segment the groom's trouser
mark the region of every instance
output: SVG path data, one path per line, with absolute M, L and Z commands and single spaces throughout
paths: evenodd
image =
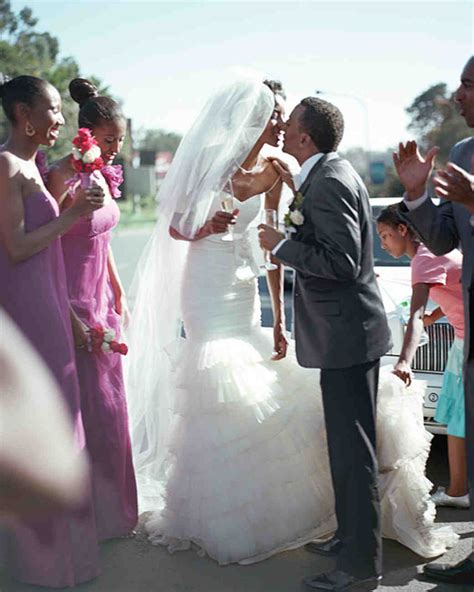
M 336 534 L 343 544 L 337 560 L 337 568 L 358 577 L 367 577 L 381 573 L 381 540 L 380 507 L 378 489 L 378 470 L 376 454 L 376 404 L 379 370 L 379 360 L 372 362 L 341 369 L 321 370 L 321 382 L 331 471 L 335 495 L 335 504 L 338 529 Z

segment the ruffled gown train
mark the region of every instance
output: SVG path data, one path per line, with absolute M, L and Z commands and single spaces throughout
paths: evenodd
M 171 551 L 190 548 L 192 544 L 221 564 L 255 562 L 281 551 L 298 547 L 313 539 L 329 537 L 337 529 L 318 371 L 299 367 L 292 346 L 285 360 L 271 361 L 272 331 L 260 326 L 260 307 L 256 279 L 238 281 L 256 270 L 248 240 L 248 225 L 258 212 L 258 199 L 252 199 L 241 204 L 234 242 L 225 242 L 215 235 L 190 244 L 182 290 L 182 307 L 186 334 L 174 364 L 172 391 L 173 419 L 166 444 L 165 468 L 154 484 L 148 468 L 145 487 L 141 488 L 141 467 L 137 465 L 142 510 L 153 510 L 145 524 L 151 542 L 166 546 Z M 435 510 L 429 496 L 431 484 L 424 475 L 431 436 L 424 428 L 422 414 L 423 384 L 417 383 L 409 389 L 389 371 L 381 371 L 378 399 L 378 451 L 384 536 L 397 540 L 424 557 L 436 557 L 456 542 L 458 536 L 448 527 L 434 525 Z

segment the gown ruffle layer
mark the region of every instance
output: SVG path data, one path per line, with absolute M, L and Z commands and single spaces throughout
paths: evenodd
M 327 538 L 335 531 L 336 523 L 318 371 L 299 368 L 292 348 L 286 359 L 276 362 L 269 360 L 272 344 L 272 331 L 257 328 L 243 339 L 235 338 L 185 343 L 178 366 L 175 420 L 170 447 L 163 509 L 152 514 L 145 525 L 152 543 L 167 546 L 170 551 L 190 548 L 191 542 L 221 564 L 254 562 L 281 551 L 295 548 L 317 538 Z M 435 508 L 428 495 L 433 484 L 423 475 L 432 437 L 423 427 L 421 411 L 424 385 L 416 382 L 410 389 L 388 371 L 382 371 L 378 396 L 378 451 L 384 536 L 399 541 L 424 557 L 434 557 L 446 551 L 458 538 L 451 528 L 434 526 Z

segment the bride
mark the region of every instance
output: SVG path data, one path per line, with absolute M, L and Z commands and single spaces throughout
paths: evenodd
M 282 183 L 270 162 L 259 155 L 264 143 L 277 146 L 283 107 L 281 92 L 275 85 L 242 79 L 222 88 L 211 98 L 182 142 L 159 193 L 158 222 L 140 263 L 135 283 L 136 296 L 131 328 L 128 379 L 130 416 L 141 511 L 150 511 L 145 524 L 151 543 L 164 545 L 171 551 L 195 547 L 221 564 L 256 562 L 283 550 L 295 548 L 317 538 L 328 538 L 336 529 L 318 371 L 299 367 L 284 334 L 282 269 L 267 272 L 274 316 L 274 332 L 261 328 L 256 266 L 249 243 L 249 226 L 260 211 L 260 194 L 265 194 L 265 207 L 277 209 Z M 394 538 L 426 558 L 441 554 L 458 539 L 450 528 L 434 526 L 435 509 L 428 495 L 432 484 L 423 475 L 431 437 L 423 428 L 421 413 L 421 389 L 415 385 L 409 392 L 400 380 L 388 372 L 381 375 L 378 399 L 378 450 L 384 537 Z M 222 202 L 227 205 L 233 196 L 234 212 L 222 212 Z M 232 227 L 231 240 L 222 240 L 228 224 Z

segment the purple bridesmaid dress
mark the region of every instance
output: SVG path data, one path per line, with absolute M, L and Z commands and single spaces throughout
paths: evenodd
M 92 471 L 93 495 L 98 535 L 100 541 L 129 534 L 136 525 L 138 518 L 136 485 L 132 459 L 121 355 L 117 353 L 104 353 L 96 354 L 80 349 L 75 351 L 81 396 L 81 408 Z M 83 322 L 89 327 L 100 326 L 115 329 L 116 341 L 120 341 L 120 317 L 115 310 L 115 302 L 108 271 L 108 259 L 111 230 L 118 224 L 120 213 L 116 201 L 111 201 L 87 218 L 82 218 L 61 238 L 66 269 L 69 297 L 72 307 Z
M 22 262 L 13 265 L 4 247 L 0 242 L 0 304 L 16 323 L 40 354 L 58 382 L 71 413 L 78 450 L 85 447 L 84 429 L 81 417 L 80 400 L 75 361 L 65 271 L 59 237 L 46 248 Z M 90 580 L 99 574 L 98 540 L 92 503 L 89 496 L 82 508 L 76 511 L 57 512 L 40 518 L 13 523 L 7 535 L 7 555 L 8 567 L 13 576 L 22 582 L 51 587 L 66 587 Z M 36 192 L 24 199 L 25 228 L 28 233 L 54 219 L 59 214 L 56 202 L 48 193 Z

